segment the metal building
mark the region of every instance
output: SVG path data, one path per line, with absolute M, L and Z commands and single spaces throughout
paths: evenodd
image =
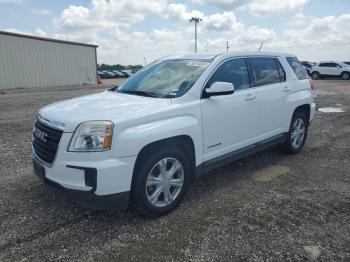
M 97 46 L 93 45 L 26 35 L 19 34 L 0 31 L 0 89 L 9 88 L 63 86 L 67 85 L 90 84 L 96 84 L 96 50 Z

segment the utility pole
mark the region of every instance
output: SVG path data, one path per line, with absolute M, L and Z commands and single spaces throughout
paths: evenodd
M 144 55 L 144 61 L 145 67 L 147 65 L 146 61 L 146 57 Z
M 193 17 L 188 21 L 190 22 L 194 22 L 195 24 L 195 54 L 197 51 L 197 25 L 201 20 L 202 22 L 202 19 L 197 17 Z
M 228 51 L 230 47 L 229 48 L 229 43 L 230 42 L 226 41 L 226 49 L 227 53 Z

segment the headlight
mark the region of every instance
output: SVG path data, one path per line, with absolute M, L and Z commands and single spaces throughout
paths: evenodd
M 88 121 L 90 122 L 85 122 L 79 125 L 74 134 L 70 142 L 69 146 L 68 151 L 83 152 L 90 152 L 110 150 L 113 127 L 113 123 L 109 121 Z

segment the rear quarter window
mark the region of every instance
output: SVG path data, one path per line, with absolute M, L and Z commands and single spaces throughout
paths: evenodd
M 306 70 L 298 60 L 296 57 L 287 57 L 286 59 L 288 63 L 296 75 L 299 80 L 309 79 L 309 77 L 306 71 Z

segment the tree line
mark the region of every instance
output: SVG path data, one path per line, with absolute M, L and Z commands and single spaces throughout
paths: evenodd
M 125 65 L 117 64 L 113 65 L 103 64 L 97 64 L 97 70 L 125 70 L 140 69 L 144 66 L 141 65 Z

